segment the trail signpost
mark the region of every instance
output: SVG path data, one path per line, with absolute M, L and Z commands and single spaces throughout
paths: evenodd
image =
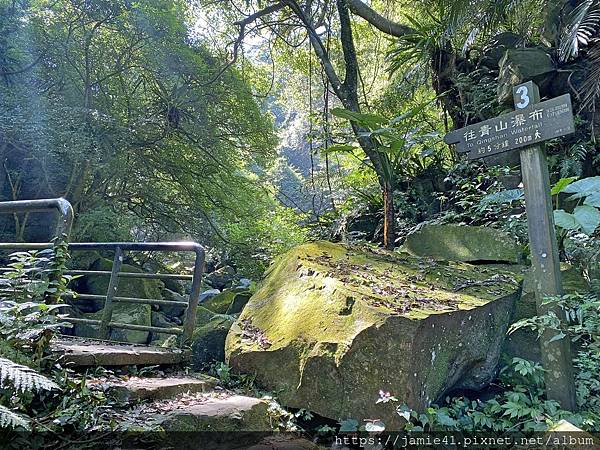
M 566 94 L 540 103 L 539 89 L 536 84 L 530 81 L 513 88 L 515 111 L 448 133 L 444 139 L 447 144 L 455 144 L 458 153 L 468 153 L 468 159 L 476 159 L 520 148 L 521 171 L 524 188 L 536 303 L 538 316 L 552 312 L 564 321 L 564 312 L 559 308 L 543 301 L 548 297 L 555 297 L 562 294 L 560 266 L 551 199 L 549 173 L 543 141 L 575 132 L 570 95 Z M 576 404 L 569 338 L 552 340 L 557 333 L 547 329 L 540 339 L 542 361 L 545 371 L 547 398 L 559 401 L 564 409 L 575 410 Z

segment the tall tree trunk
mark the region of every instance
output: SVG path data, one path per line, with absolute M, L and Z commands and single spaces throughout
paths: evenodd
M 395 216 L 393 197 L 393 184 L 385 175 L 384 162 L 375 142 L 369 137 L 364 134 L 369 131 L 352 122 L 352 128 L 355 136 L 361 147 L 371 162 L 376 173 L 382 190 L 384 209 L 384 217 L 383 244 L 386 249 L 393 249 L 395 244 L 395 232 L 394 228 Z M 348 5 L 345 0 L 337 0 L 336 3 L 340 20 L 340 35 L 346 70 L 343 86 L 346 95 L 339 97 L 346 109 L 360 113 L 361 111 L 358 99 L 358 62 L 355 48 Z
M 391 183 L 385 180 L 383 187 L 384 217 L 383 242 L 384 248 L 390 250 L 394 249 L 396 236 L 395 229 L 395 215 L 393 197 L 393 187 Z

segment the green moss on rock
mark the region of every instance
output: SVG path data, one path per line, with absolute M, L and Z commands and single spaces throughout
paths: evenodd
M 164 289 L 164 283 L 159 280 L 136 278 L 120 278 L 118 286 L 117 295 L 124 297 L 133 297 L 149 299 L 162 299 L 161 291 Z M 108 288 L 109 280 L 109 276 L 94 276 L 92 277 L 85 277 L 85 282 L 86 294 L 106 295 Z M 112 271 L 112 260 L 105 258 L 100 258 L 93 263 L 91 270 L 108 271 Z M 127 264 L 122 264 L 121 272 L 138 273 L 144 273 L 141 269 L 135 266 Z
M 407 237 L 402 249 L 415 256 L 427 256 L 442 260 L 470 262 L 478 261 L 512 263 L 520 263 L 522 254 L 522 250 L 513 238 L 504 232 L 488 227 L 449 225 L 425 225 Z
M 192 339 L 192 365 L 195 370 L 205 369 L 214 362 L 222 362 L 225 358 L 225 342 L 228 332 L 234 321 L 232 317 L 224 315 L 215 315 L 209 322 L 198 328 L 194 331 Z
M 281 257 L 272 265 L 258 291 L 254 294 L 229 332 L 226 344 L 226 359 L 235 370 L 255 374 L 263 387 L 277 392 L 282 403 L 291 407 L 305 408 L 334 419 L 352 417 L 360 419 L 382 417 L 382 405 L 375 405 L 379 389 L 388 390 L 415 409 L 422 409 L 453 387 L 478 388 L 489 382 L 494 376 L 502 343 L 520 287 L 520 277 L 509 271 L 460 263 L 443 263 L 382 251 L 364 250 L 326 242 L 316 242 L 297 247 Z M 392 410 L 386 418 L 391 425 L 399 423 Z
M 249 290 L 245 289 L 234 288 L 226 290 L 214 296 L 209 298 L 201 303 L 203 307 L 217 314 L 237 314 L 242 310 L 252 294 Z
M 112 321 L 122 323 L 137 325 L 151 325 L 152 317 L 151 305 L 119 303 L 115 303 L 113 310 Z M 123 329 L 112 328 L 110 334 L 110 339 L 115 341 L 139 344 L 146 344 L 149 340 L 149 332 Z M 75 324 L 74 329 L 74 335 L 82 337 L 98 338 L 98 328 L 85 324 Z M 81 315 L 86 319 L 101 320 L 102 315 L 102 311 L 91 313 Z

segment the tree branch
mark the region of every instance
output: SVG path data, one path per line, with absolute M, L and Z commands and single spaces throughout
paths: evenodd
M 371 24 L 376 28 L 386 34 L 397 37 L 401 37 L 414 31 L 411 27 L 406 26 L 390 20 L 384 17 L 360 0 L 345 0 L 350 10 L 355 14 L 359 16 Z
M 334 91 L 343 103 L 348 97 L 348 93 L 345 87 L 339 78 L 329 58 L 327 50 L 315 30 L 310 20 L 305 14 L 301 7 L 293 0 L 283 0 L 292 10 L 301 21 L 306 28 L 312 46 L 321 63 Z

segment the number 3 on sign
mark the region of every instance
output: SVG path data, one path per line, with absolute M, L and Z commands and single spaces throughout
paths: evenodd
M 526 85 L 521 85 L 516 89 L 516 93 L 519 97 L 519 102 L 516 103 L 515 106 L 520 109 L 524 109 L 525 108 L 530 104 L 530 100 L 528 88 Z

